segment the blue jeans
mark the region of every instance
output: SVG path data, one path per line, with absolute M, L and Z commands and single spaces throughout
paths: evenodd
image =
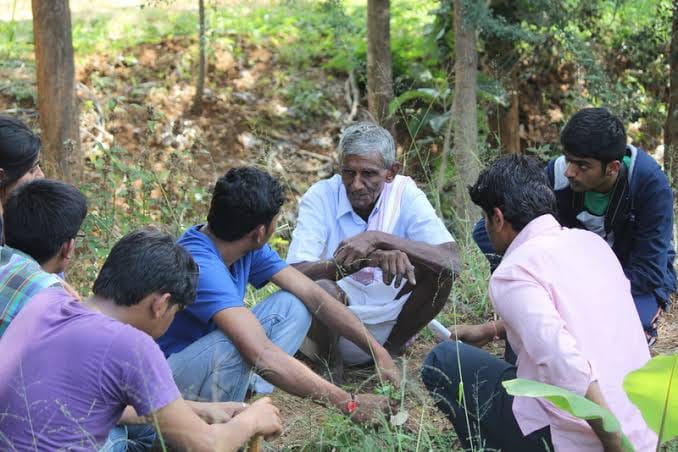
M 141 452 L 150 450 L 156 438 L 156 432 L 152 425 L 143 424 L 141 425 L 117 425 L 110 433 L 106 442 L 100 450 L 100 452 Z
M 243 401 L 248 389 L 251 385 L 256 392 L 265 393 L 273 391 L 273 386 L 254 373 L 252 368 L 244 359 L 232 341 L 219 330 L 215 330 L 196 341 L 181 351 L 171 355 L 168 359 L 176 383 L 184 398 L 189 400 L 204 401 Z M 278 291 L 255 306 L 252 311 L 265 331 L 268 339 L 291 356 L 298 350 L 310 327 L 312 317 L 305 305 L 295 296 L 285 291 Z

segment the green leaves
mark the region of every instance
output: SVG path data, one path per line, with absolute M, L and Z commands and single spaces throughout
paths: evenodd
M 623 386 L 630 399 L 639 409 L 649 427 L 658 434 L 660 443 L 667 442 L 678 435 L 678 354 L 669 356 L 656 356 L 641 368 L 628 374 L 624 380 Z
M 419 88 L 407 91 L 406 91 L 391 101 L 389 105 L 388 112 L 389 116 L 392 116 L 402 105 L 415 99 L 420 100 L 432 105 L 439 101 L 439 98 L 445 98 L 451 95 L 451 90 L 446 89 L 442 92 L 436 89 L 430 88 Z
M 580 419 L 588 420 L 597 419 L 602 420 L 603 428 L 609 432 L 616 432 L 622 430 L 618 421 L 612 413 L 582 396 L 559 387 L 543 383 L 525 379 L 515 379 L 502 382 L 502 384 L 509 394 L 515 396 L 519 396 L 545 399 L 549 401 L 559 408 Z M 633 451 L 634 449 L 627 437 L 622 432 L 622 445 L 626 451 Z

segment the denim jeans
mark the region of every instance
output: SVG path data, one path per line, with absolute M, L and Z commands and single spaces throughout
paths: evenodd
M 446 341 L 433 348 L 426 358 L 422 367 L 422 380 L 431 393 L 439 408 L 451 421 L 464 448 L 530 452 L 553 450 L 549 426 L 525 436 L 522 433 L 512 412 L 513 398 L 501 385 L 502 381 L 516 378 L 516 367 L 508 362 L 501 360 L 478 348 L 456 341 Z
M 171 355 L 168 359 L 176 383 L 184 398 L 188 400 L 203 401 L 243 401 L 249 387 L 259 393 L 268 393 L 273 390 L 273 386 L 254 373 L 249 364 L 245 361 L 232 341 L 219 330 L 215 330 L 196 341 L 181 351 Z M 270 341 L 290 355 L 294 355 L 301 345 L 310 327 L 312 317 L 305 305 L 295 296 L 285 291 L 278 291 L 256 305 L 252 310 Z
M 151 425 L 143 424 L 141 425 L 118 425 L 111 431 L 104 446 L 100 450 L 100 452 L 143 452 L 151 449 L 156 437 L 155 428 Z

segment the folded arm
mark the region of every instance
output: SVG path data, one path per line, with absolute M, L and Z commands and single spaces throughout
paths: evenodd
M 410 240 L 391 234 L 378 231 L 368 231 L 345 240 L 338 247 L 334 256 L 338 268 L 346 268 L 354 271 L 369 264 L 369 255 L 378 250 L 390 251 L 395 250 L 403 252 L 419 271 L 424 270 L 437 274 L 446 273 L 458 273 L 460 269 L 458 248 L 455 242 L 448 242 L 437 245 L 431 245 L 420 241 Z

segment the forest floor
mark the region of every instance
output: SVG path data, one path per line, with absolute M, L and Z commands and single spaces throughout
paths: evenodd
M 120 49 L 102 50 L 77 58 L 78 95 L 81 103 L 81 136 L 86 157 L 85 184 L 95 187 L 113 187 L 112 193 L 92 191 L 91 216 L 101 223 L 91 225 L 93 240 L 99 238 L 106 208 L 96 203 L 111 201 L 118 209 L 113 238 L 132 223 L 120 224 L 122 216 L 154 199 L 159 213 L 149 212 L 148 219 L 175 218 L 178 228 L 204 217 L 208 195 L 214 180 L 232 166 L 255 163 L 284 180 L 290 198 L 283 211 L 283 226 L 278 232 L 283 239 L 289 238 L 298 199 L 311 184 L 332 174 L 335 168 L 335 147 L 341 128 L 348 123 L 352 99 L 346 88 L 346 76 L 327 71 L 314 64 L 297 71 L 287 71 L 273 47 L 240 40 L 234 46 L 218 39 L 210 43 L 210 62 L 203 114 L 191 114 L 197 46 L 195 37 L 175 36 Z M 418 381 L 418 369 L 429 350 L 436 344 L 426 331 L 401 359 L 407 376 L 402 407 L 409 415 L 392 449 L 409 449 L 396 442 L 401 440 L 425 449 L 442 448 L 434 433 L 452 438 L 451 424 L 437 411 Z M 276 391 L 273 396 L 284 416 L 284 433 L 268 447 L 313 449 L 310 439 L 323 440 L 339 442 L 335 446 L 346 448 L 347 442 L 367 440 L 344 423 L 343 417 L 323 407 Z M 0 67 L 0 79 L 13 81 L 8 85 L 0 85 L 0 111 L 18 114 L 37 129 L 34 70 L 30 56 L 20 62 Z M 77 266 L 71 274 L 86 294 L 92 277 L 107 250 L 92 242 L 81 250 L 83 260 L 91 259 L 88 265 Z M 661 320 L 659 340 L 652 353 L 678 353 L 678 321 L 675 309 Z M 378 387 L 370 369 L 349 370 L 347 378 L 349 388 L 371 391 Z M 462 307 L 463 316 L 452 315 L 450 306 L 441 318 L 469 322 L 489 317 L 487 310 L 480 317 L 475 309 Z M 123 177 L 116 179 L 100 163 L 122 166 Z M 162 199 L 181 199 L 187 204 L 180 208 L 162 204 Z M 87 2 L 72 1 L 75 11 L 87 12 Z M 554 130 L 550 127 L 534 132 L 549 137 Z M 6 16 L 9 0 L 0 0 L 0 8 Z M 111 159 L 117 153 L 132 163 Z M 331 428 L 349 433 L 327 433 Z M 492 348 L 493 353 L 501 354 L 501 348 Z

